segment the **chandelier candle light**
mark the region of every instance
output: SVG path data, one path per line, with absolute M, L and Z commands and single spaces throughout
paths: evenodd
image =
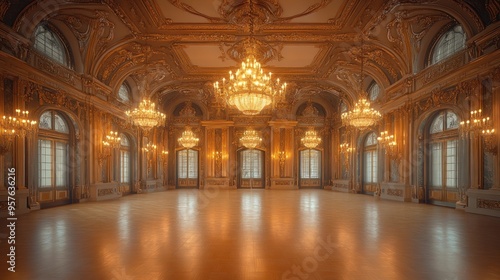
M 159 125 L 164 122 L 166 118 L 165 114 L 160 112 L 155 109 L 155 103 L 147 99 L 145 99 L 140 102 L 139 107 L 131 111 L 126 111 L 126 115 L 129 117 L 133 124 L 145 130 L 148 130 Z
M 188 126 L 184 132 L 183 132 L 181 137 L 179 138 L 178 139 L 179 144 L 188 149 L 189 149 L 197 145 L 199 140 L 200 139 L 196 137 L 190 127 Z
M 15 109 L 16 115 L 14 116 L 6 116 L 4 115 L 0 121 L 0 135 L 3 137 L 8 138 L 12 137 L 16 135 L 24 136 L 28 133 L 34 132 L 37 128 L 37 121 L 29 120 L 28 115 L 29 117 L 29 111 L 22 111 L 19 109 Z
M 249 149 L 253 149 L 258 145 L 259 145 L 262 140 L 263 139 L 259 137 L 257 132 L 253 129 L 249 129 L 245 131 L 244 130 L 244 134 L 240 139 L 241 144 L 245 147 Z
M 312 128 L 305 132 L 305 135 L 301 140 L 304 146 L 310 149 L 317 147 L 321 141 L 321 139 L 317 134 L 315 130 Z
M 242 62 L 241 67 L 234 73 L 229 70 L 229 80 L 222 78 L 222 83 L 214 82 L 214 89 L 217 94 L 224 99 L 229 106 L 234 106 L 245 115 L 255 115 L 260 113 L 263 108 L 269 105 L 283 95 L 286 90 L 287 84 L 285 83 L 281 84 L 279 78 L 274 81 L 272 77 L 272 73 L 265 74 L 259 62 L 252 56 L 246 58 L 246 62 Z

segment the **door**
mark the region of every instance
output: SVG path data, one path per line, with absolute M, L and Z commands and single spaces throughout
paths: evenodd
M 263 162 L 264 152 L 260 150 L 256 149 L 246 149 L 240 151 L 239 156 L 239 182 L 238 186 L 241 188 L 265 188 L 264 179 L 264 169 Z

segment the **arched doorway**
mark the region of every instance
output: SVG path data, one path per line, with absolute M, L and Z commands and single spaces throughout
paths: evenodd
M 39 122 L 39 128 L 37 144 L 37 148 L 38 190 L 37 195 L 41 208 L 51 207 L 71 203 L 73 185 L 72 185 L 74 173 L 75 129 L 71 124 L 67 115 L 61 112 L 54 110 L 48 110 L 41 114 Z
M 257 149 L 244 149 L 239 151 L 239 161 L 238 184 L 238 188 L 265 188 L 264 179 L 264 151 Z
M 458 134 L 459 120 L 457 115 L 449 110 L 436 113 L 431 120 L 427 130 L 426 145 L 426 180 L 427 184 L 426 193 L 426 202 L 432 204 L 448 206 L 454 207 L 459 198 L 458 187 Z

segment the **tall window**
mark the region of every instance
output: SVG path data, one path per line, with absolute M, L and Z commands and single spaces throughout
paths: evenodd
M 432 64 L 437 63 L 451 56 L 461 50 L 465 48 L 466 39 L 466 35 L 460 25 L 456 25 L 443 35 L 439 39 L 433 51 L 432 56 Z
M 312 149 L 308 149 L 300 151 L 300 175 L 302 179 L 316 179 L 320 178 L 320 169 L 321 155 L 320 151 Z
M 118 93 L 118 97 L 121 98 L 119 99 L 125 102 L 129 102 L 130 100 L 130 91 L 128 86 L 124 83 L 120 86 Z
M 48 111 L 41 114 L 39 125 L 38 156 L 38 171 L 39 187 L 42 188 L 47 188 L 64 187 L 68 186 L 69 178 L 69 150 L 68 146 L 69 138 L 69 128 L 65 120 L 61 114 L 55 111 Z
M 242 162 L 242 179 L 251 179 L 262 178 L 262 160 L 261 151 L 259 150 L 248 149 L 241 152 Z
M 39 25 L 35 31 L 35 35 L 34 48 L 41 53 L 47 57 L 63 65 L 67 65 L 66 53 L 64 45 L 58 36 L 53 32 L 45 25 Z
M 378 177 L 377 175 L 378 171 L 378 167 L 377 160 L 378 162 L 377 149 L 377 138 L 376 134 L 372 131 L 367 137 L 364 144 L 364 183 L 374 183 L 378 182 Z
M 431 123 L 429 131 L 430 135 L 429 149 L 430 153 L 429 158 L 430 163 L 429 168 L 430 175 L 429 178 L 431 187 L 443 187 L 456 188 L 458 175 L 457 162 L 458 134 L 458 129 L 459 123 L 457 115 L 450 111 L 445 111 L 438 114 Z
M 189 149 L 181 150 L 177 153 L 178 178 L 183 179 L 193 179 L 198 178 L 198 151 Z
M 120 182 L 123 183 L 130 183 L 130 179 L 131 175 L 130 171 L 131 167 L 130 150 L 130 144 L 128 138 L 123 134 L 121 134 L 120 139 L 121 137 L 120 156 Z
M 377 83 L 373 82 L 370 86 L 368 90 L 368 97 L 370 101 L 374 101 L 379 97 L 380 89 L 379 85 Z

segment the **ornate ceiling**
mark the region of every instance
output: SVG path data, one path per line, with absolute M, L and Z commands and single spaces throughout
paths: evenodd
M 0 1 L 0 15 L 5 23 L 22 35 L 29 39 L 39 21 L 47 21 L 63 34 L 71 48 L 74 69 L 99 80 L 115 92 L 124 81 L 139 89 L 147 82 L 152 92 L 165 102 L 173 98 L 206 98 L 212 87 L 212 82 L 226 76 L 228 71 L 236 68 L 251 48 L 264 68 L 291 85 L 290 98 L 296 100 L 319 94 L 326 99 L 341 97 L 350 103 L 357 98 L 362 54 L 364 58 L 365 85 L 374 79 L 384 90 L 414 73 L 424 63 L 421 57 L 429 47 L 435 34 L 457 20 L 469 28 L 468 33 L 475 34 L 495 19 L 497 6 L 492 1 L 418 0 L 376 0 L 372 1 L 352 0 L 203 0 L 153 0 L 131 1 L 107 0 Z M 137 89 L 135 99 L 140 99 Z

